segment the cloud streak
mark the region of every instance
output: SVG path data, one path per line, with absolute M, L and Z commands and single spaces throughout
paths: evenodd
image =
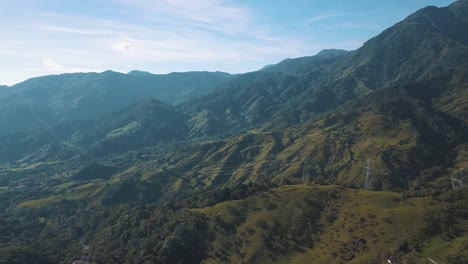
M 384 29 L 384 28 L 378 25 L 373 24 L 355 23 L 336 23 L 338 24 L 334 24 L 323 26 L 323 28 L 328 29 L 362 29 L 376 31 L 380 31 Z
M 328 30 L 351 29 L 355 29 L 375 31 L 380 31 L 384 28 L 374 23 L 366 22 L 355 22 L 358 17 L 356 14 L 346 13 L 325 13 L 319 15 L 313 16 L 308 18 L 303 21 L 305 28 L 310 31 L 317 30 L 317 29 L 321 30 L 325 29 Z
M 123 17 L 135 17 L 139 13 L 138 19 L 124 22 L 120 20 L 81 16 L 75 17 L 66 16 L 73 22 L 57 24 L 67 18 L 63 15 L 50 12 L 46 13 L 47 21 L 36 28 L 45 33 L 58 36 L 65 35 L 69 38 L 86 39 L 93 45 L 92 49 L 101 51 L 99 56 L 103 60 L 111 60 L 117 64 L 132 64 L 156 62 L 195 63 L 205 63 L 231 60 L 248 62 L 264 60 L 273 56 L 280 58 L 286 56 L 306 53 L 307 45 L 299 41 L 268 35 L 267 29 L 251 24 L 251 13 L 248 9 L 224 5 L 221 1 L 208 0 L 186 1 L 132 1 L 120 0 L 119 4 L 125 6 Z M 117 58 L 115 52 L 120 54 Z
M 317 16 L 310 17 L 304 20 L 304 23 L 309 24 L 320 21 L 327 20 L 329 19 L 339 17 L 344 15 L 334 14 L 321 14 L 319 15 L 315 15 Z
M 249 25 L 252 15 L 250 9 L 225 4 L 221 1 L 215 0 L 159 0 L 155 1 L 147 0 L 120 0 L 118 2 L 128 8 L 145 15 L 144 18 L 148 21 L 153 22 L 158 21 L 157 17 L 169 18 L 172 21 L 181 21 L 185 24 L 190 24 L 201 29 L 222 32 L 226 34 L 234 34 L 244 30 Z

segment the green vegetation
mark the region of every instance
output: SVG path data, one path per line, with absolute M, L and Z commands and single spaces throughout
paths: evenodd
M 99 179 L 100 178 L 105 179 L 109 179 L 115 171 L 115 169 L 111 167 L 102 165 L 97 163 L 95 163 L 87 166 L 81 169 L 76 173 L 72 176 L 72 179 L 80 181 L 87 180 Z
M 467 74 L 468 48 L 468 1 L 461 0 L 445 8 L 429 7 L 421 10 L 372 39 L 355 51 L 326 50 L 315 56 L 287 60 L 255 72 L 233 76 L 221 73 L 178 73 L 157 76 L 145 72 L 86 74 L 69 74 L 32 79 L 14 87 L 15 91 L 0 94 L 0 172 L 0 264 L 20 263 L 198 263 L 386 263 L 389 259 L 396 263 L 426 263 L 427 256 L 439 263 L 468 263 L 468 172 Z M 363 191 L 368 171 L 370 175 L 369 191 Z
M 3 218 L 0 245 L 0 263 L 7 263 L 16 254 L 16 258 L 34 256 L 43 258 L 44 263 L 54 263 L 58 260 L 73 257 L 97 263 L 122 262 L 127 258 L 139 263 L 148 262 L 159 263 L 380 263 L 390 259 L 407 263 L 424 263 L 427 256 L 446 264 L 455 258 L 462 263 L 467 260 L 466 252 L 468 224 L 466 188 L 430 197 L 404 197 L 400 194 L 391 192 L 368 192 L 336 186 L 305 185 L 275 186 L 251 186 L 242 185 L 228 188 L 222 187 L 211 191 L 163 198 L 157 205 L 144 202 L 134 202 L 108 207 L 82 203 L 86 197 L 73 201 L 65 199 L 41 208 L 21 206 L 13 215 L 22 215 L 22 221 L 15 225 L 12 217 Z M 22 247 L 11 246 L 13 241 Z

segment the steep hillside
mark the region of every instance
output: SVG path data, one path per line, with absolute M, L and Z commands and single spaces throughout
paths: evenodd
M 266 180 L 296 183 L 302 181 L 311 181 L 325 183 L 337 183 L 347 186 L 362 187 L 364 183 L 366 160 L 372 159 L 373 190 L 388 190 L 405 189 L 414 181 L 432 169 L 439 168 L 440 171 L 425 180 L 430 180 L 447 174 L 455 164 L 451 161 L 457 156 L 457 149 L 467 142 L 467 128 L 463 122 L 436 110 L 429 104 L 406 95 L 403 89 L 388 89 L 374 92 L 339 109 L 313 121 L 297 127 L 269 132 L 251 132 L 239 137 L 234 137 L 213 143 L 204 143 L 186 146 L 182 152 L 176 151 L 165 158 L 172 160 L 172 165 L 154 174 L 154 178 L 171 174 L 181 179 L 183 185 L 191 188 L 214 187 L 224 184 L 235 184 Z
M 340 57 L 350 52 L 343 50 L 331 49 L 327 49 L 321 51 L 314 56 L 310 56 L 297 58 L 293 59 L 286 59 L 277 64 L 264 67 L 261 71 L 272 72 L 277 72 L 286 73 L 292 75 L 301 75 L 305 74 L 309 71 L 313 70 L 312 67 L 316 66 L 326 59 L 332 59 Z
M 306 106 L 299 103 L 298 98 L 309 92 L 314 82 L 326 75 L 329 67 L 334 62 L 345 56 L 346 52 L 340 52 L 329 56 L 319 55 L 310 57 L 288 60 L 263 70 L 242 75 L 226 84 L 224 89 L 198 99 L 193 99 L 182 105 L 183 111 L 192 115 L 193 128 L 192 134 L 197 135 L 205 133 L 213 133 L 218 130 L 239 129 L 249 128 L 274 121 L 277 127 L 283 127 L 300 122 L 302 111 L 309 111 L 320 112 L 331 108 L 334 103 L 332 98 L 325 92 L 318 91 L 314 92 L 314 99 L 308 102 Z
M 468 47 L 468 34 L 465 29 L 468 25 L 466 24 L 468 11 L 467 1 L 458 1 L 447 7 L 439 8 L 430 6 L 420 10 L 368 41 L 359 49 L 339 65 L 339 80 L 348 80 L 353 84 L 349 87 L 355 90 L 359 85 L 371 89 L 377 89 L 409 82 L 417 83 L 421 82 L 426 83 L 432 81 L 438 84 L 438 91 L 425 91 L 434 94 L 439 94 L 444 90 L 451 88 L 450 81 L 455 81 L 457 77 L 466 73 L 468 66 L 466 62 Z
M 456 208 L 464 202 L 458 200 L 456 205 L 451 202 L 421 198 L 402 199 L 398 194 L 383 192 L 375 193 L 332 187 L 288 186 L 250 197 L 244 200 L 225 202 L 199 210 L 210 219 L 216 231 L 216 236 L 210 247 L 205 263 L 364 263 L 383 263 L 389 261 L 407 263 L 424 263 L 428 256 L 441 262 L 456 263 L 450 261 L 455 259 L 466 261 L 466 248 L 462 245 L 468 241 L 462 234 L 466 231 L 467 219 L 462 217 L 462 209 L 452 214 L 446 211 L 444 207 Z M 438 214 L 453 217 L 457 223 L 452 228 L 457 229 L 456 234 L 446 229 L 441 230 L 436 228 L 429 233 L 430 228 L 436 227 L 441 223 L 433 217 Z
M 126 74 L 108 71 L 101 73 L 87 73 L 65 74 L 54 76 L 48 76 L 31 79 L 11 87 L 15 92 L 2 99 L 0 96 L 0 124 L 2 128 L 0 135 L 19 130 L 49 127 L 61 122 L 67 122 L 92 118 L 107 113 L 113 112 L 140 101 L 151 99 L 157 99 L 170 104 L 174 104 L 212 91 L 224 82 L 232 78 L 230 74 L 218 72 L 199 72 L 173 73 L 165 75 L 144 74 L 137 72 Z
M 198 101 L 191 101 L 185 108 L 187 113 L 191 113 L 197 128 L 193 133 L 204 131 L 213 131 L 213 123 L 224 129 L 228 127 L 243 128 L 267 124 L 271 127 L 281 128 L 306 120 L 312 115 L 332 109 L 373 90 L 413 83 L 421 89 L 414 90 L 414 95 L 428 100 L 438 100 L 438 107 L 444 109 L 467 108 L 466 101 L 455 98 L 460 92 L 465 93 L 468 81 L 468 33 L 465 29 L 468 11 L 466 1 L 458 1 L 448 7 L 441 8 L 429 7 L 422 9 L 378 35 L 353 52 L 333 51 L 326 51 L 315 56 L 289 60 L 268 67 L 259 72 L 247 74 L 230 83 L 227 91 L 211 94 Z M 458 100 L 455 106 L 453 100 Z

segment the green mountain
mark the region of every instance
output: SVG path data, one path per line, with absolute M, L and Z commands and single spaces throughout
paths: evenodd
M 155 100 L 150 100 L 132 105 L 113 113 L 107 114 L 94 119 L 70 123 L 64 123 L 41 129 L 21 131 L 3 136 L 0 142 L 0 162 L 11 162 L 15 161 L 35 163 L 40 161 L 55 160 L 63 160 L 77 155 L 86 158 L 96 158 L 96 155 L 103 155 L 142 148 L 156 145 L 186 138 L 189 130 L 187 125 L 189 117 L 178 112 L 174 107 Z
M 261 69 L 261 71 L 274 72 L 287 73 L 293 75 L 302 75 L 306 73 L 310 70 L 310 66 L 315 64 L 319 64 L 322 60 L 327 59 L 331 59 L 340 57 L 348 53 L 348 51 L 335 49 L 327 49 L 321 51 L 314 56 L 310 56 L 297 58 L 293 59 L 286 59 L 277 64 L 273 65 L 268 65 Z
M 464 29 L 467 25 L 463 14 L 468 10 L 466 1 L 459 1 L 446 8 L 426 7 L 411 15 L 401 22 L 386 30 L 376 37 L 368 41 L 347 60 L 340 67 L 344 73 L 340 75 L 342 80 L 352 80 L 351 89 L 355 91 L 360 86 L 370 89 L 382 88 L 408 82 L 431 81 L 443 80 L 448 83 L 461 74 L 466 70 L 465 64 L 467 44 L 467 35 Z M 438 87 L 443 90 L 449 87 Z
M 356 51 L 326 50 L 314 56 L 286 60 L 254 72 L 240 75 L 220 83 L 209 94 L 193 97 L 176 106 L 156 100 L 149 100 L 118 108 L 114 112 L 81 121 L 64 122 L 0 136 L 0 247 L 0 263 L 71 263 L 78 261 L 93 263 L 370 263 L 468 263 L 468 199 L 466 183 L 468 179 L 468 30 L 468 1 L 464 0 L 443 8 L 428 7 L 420 10 L 367 42 Z M 127 75 L 143 78 L 153 75 L 143 72 L 132 72 Z
M 197 112 L 192 116 L 199 117 L 204 124 L 219 123 L 228 129 L 251 127 L 264 124 L 270 127 L 280 128 L 299 123 L 314 114 L 332 109 L 373 90 L 405 84 L 416 83 L 418 87 L 425 87 L 423 91 L 413 91 L 424 97 L 450 97 L 466 90 L 467 77 L 467 47 L 466 18 L 467 6 L 466 1 L 459 1 L 446 8 L 428 7 L 419 11 L 368 41 L 360 48 L 354 52 L 334 51 L 326 51 L 315 56 L 284 61 L 261 71 L 244 75 L 230 82 L 226 91 L 221 91 L 208 95 L 199 102 L 193 101 L 187 104 L 187 113 Z
M 175 104 L 196 96 L 208 93 L 215 89 L 222 83 L 232 78 L 230 74 L 218 72 L 199 72 L 173 73 L 164 75 L 144 74 L 133 72 L 125 74 L 107 71 L 102 73 L 88 73 L 66 74 L 54 76 L 48 76 L 31 79 L 11 87 L 14 93 L 0 99 L 0 124 L 2 128 L 0 134 L 4 134 L 19 130 L 49 127 L 58 123 L 93 118 L 99 115 L 116 111 L 131 104 L 150 99 L 157 99 L 170 104 Z
M 192 113 L 195 130 L 191 133 L 197 135 L 205 133 L 212 133 L 220 128 L 224 131 L 257 127 L 268 122 L 273 123 L 275 127 L 280 128 L 299 123 L 304 118 L 303 114 L 324 111 L 333 107 L 329 93 L 316 87 L 314 82 L 320 82 L 321 76 L 327 76 L 330 66 L 346 56 L 347 52 L 329 53 L 329 56 L 325 53 L 309 57 L 287 60 L 263 70 L 242 75 L 225 84 L 225 88 L 200 98 L 192 99 L 182 105 L 183 112 Z M 306 102 L 299 102 L 305 97 L 312 97 Z M 215 129 L 210 125 L 216 124 Z

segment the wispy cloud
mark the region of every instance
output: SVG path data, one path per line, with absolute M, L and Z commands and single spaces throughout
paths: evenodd
M 144 62 L 200 63 L 229 60 L 259 61 L 273 57 L 292 56 L 306 53 L 308 46 L 302 42 L 282 37 L 275 37 L 268 33 L 269 29 L 251 23 L 252 12 L 248 9 L 227 5 L 220 1 L 212 0 L 182 1 L 169 1 L 165 0 L 153 1 L 139 0 L 135 1 L 119 0 L 119 4 L 125 6 L 123 17 L 138 17 L 127 21 L 117 20 L 110 18 L 105 19 L 91 16 L 72 16 L 46 12 L 47 21 L 36 27 L 40 30 L 55 35 L 66 34 L 70 38 L 86 39 L 93 50 L 99 50 L 99 56 L 106 61 L 112 60 L 116 64 L 133 65 Z M 118 52 L 121 56 L 115 56 L 114 52 Z M 71 21 L 66 24 L 62 21 Z
M 337 14 L 322 14 L 318 15 L 315 16 L 311 17 L 310 17 L 304 20 L 304 23 L 309 24 L 319 21 L 327 20 L 331 18 L 334 18 L 342 16 L 343 15 Z
M 318 26 L 323 24 L 325 22 L 329 23 L 331 21 L 338 19 L 348 18 L 353 16 L 354 15 L 348 13 L 328 12 L 329 13 L 324 13 L 313 16 L 306 19 L 304 19 L 303 23 L 305 28 L 309 30 L 311 30 Z
M 114 43 L 112 46 L 112 47 L 114 50 L 126 53 L 134 52 L 135 48 L 132 44 L 127 41 L 119 41 L 121 42 Z
M 325 13 L 310 17 L 304 20 L 304 26 L 306 29 L 311 31 L 316 30 L 320 30 L 327 29 L 325 30 L 342 29 L 358 29 L 362 30 L 379 31 L 384 28 L 374 23 L 364 21 L 358 22 L 354 22 L 357 20 L 363 20 L 355 14 L 349 13 Z M 351 22 L 345 22 L 347 21 L 353 21 Z M 358 17 L 360 19 L 355 19 Z
M 76 67 L 67 67 L 63 65 L 56 60 L 52 58 L 44 58 L 40 61 L 42 62 L 42 67 L 30 68 L 26 68 L 25 70 L 29 72 L 35 72 L 41 74 L 55 74 L 60 73 L 81 72 L 101 72 L 102 70 L 88 68 Z
M 178 20 L 186 24 L 188 23 L 195 27 L 206 30 L 221 31 L 228 34 L 234 34 L 244 30 L 249 24 L 251 20 L 252 14 L 249 9 L 227 4 L 218 0 L 159 0 L 155 1 L 149 0 L 118 0 L 119 3 L 142 14 L 147 14 L 141 18 L 151 21 L 161 21 L 161 17 L 171 19 L 171 21 Z
M 38 29 L 44 31 L 62 33 L 77 34 L 84 35 L 97 36 L 102 35 L 100 36 L 108 35 L 112 35 L 116 33 L 117 32 L 105 30 L 99 30 L 91 29 L 85 28 L 87 29 L 81 28 L 67 27 L 55 25 L 54 26 L 50 25 L 43 25 L 39 27 L 38 28 Z
M 60 69 L 64 67 L 58 63 L 58 62 L 53 59 L 47 58 L 49 59 L 44 59 L 42 60 L 43 66 L 49 69 Z
M 328 29 L 363 29 L 367 30 L 380 31 L 384 29 L 384 28 L 378 25 L 373 24 L 355 23 L 338 23 L 336 24 L 326 25 L 322 27 Z

